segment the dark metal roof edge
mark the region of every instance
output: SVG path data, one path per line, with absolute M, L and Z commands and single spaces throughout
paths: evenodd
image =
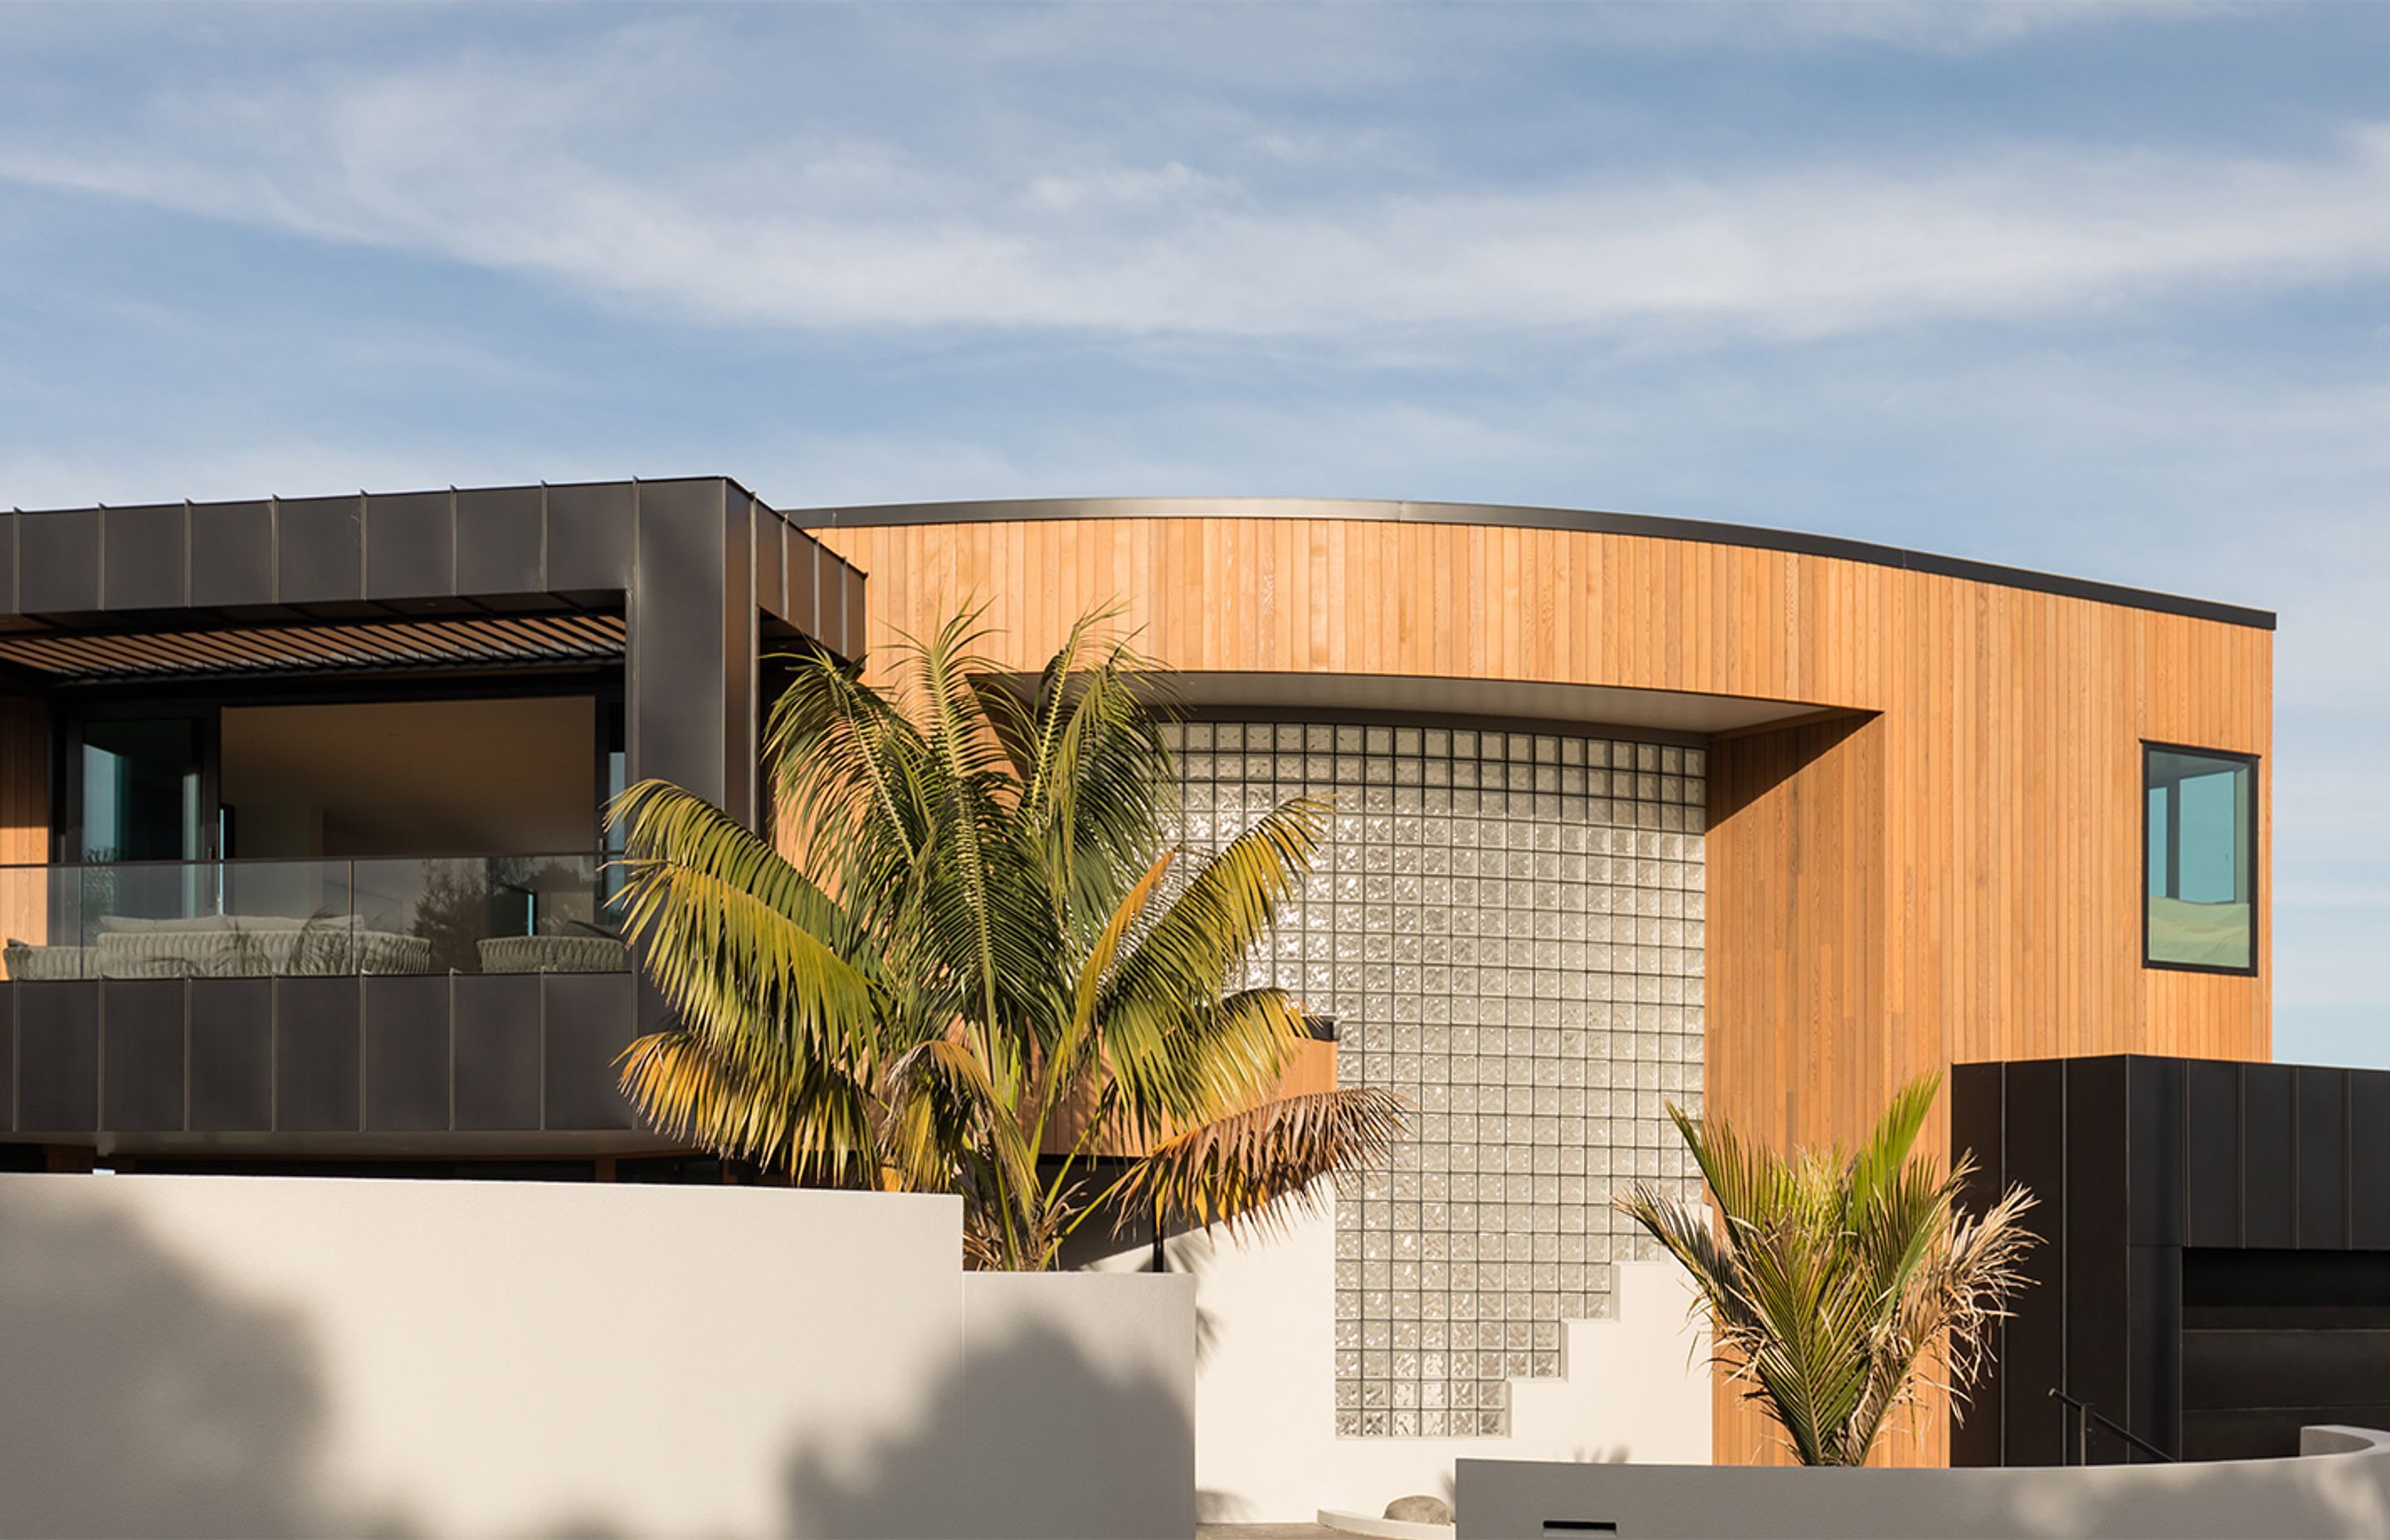
M 718 482 L 724 486 L 726 497 L 748 498 L 799 532 L 810 534 L 803 520 L 776 507 L 735 478 L 717 473 L 661 477 L 638 477 L 565 481 L 516 482 L 486 485 L 420 488 L 409 491 L 368 491 L 308 494 L 287 497 L 274 493 L 261 498 L 193 500 L 178 499 L 164 503 L 133 503 L 29 508 L 18 507 L 0 507 L 0 516 L 91 513 L 106 508 L 170 507 L 188 505 L 201 507 L 269 501 L 293 502 L 354 496 L 365 499 L 604 487 L 652 486 Z M 849 570 L 861 573 L 863 570 L 842 555 L 823 549 Z
M 1006 499 L 794 509 L 784 516 L 803 529 L 864 528 L 943 523 L 1172 518 L 1306 518 L 1548 529 L 1704 543 L 1847 560 L 2269 631 L 2278 623 L 2274 611 L 1844 538 L 1671 517 L 1538 507 L 1321 498 L 1095 497 Z
M 478 494 L 612 487 L 677 485 L 719 481 L 745 495 L 753 494 L 734 478 L 713 473 L 661 477 L 627 477 L 560 481 L 505 482 L 476 485 L 447 485 L 400 490 L 360 489 L 291 494 L 274 493 L 250 498 L 214 499 L 173 499 L 163 502 L 98 504 L 40 507 L 13 507 L 2 511 L 29 515 L 86 513 L 104 508 L 169 507 L 185 506 L 215 507 L 271 501 L 298 502 L 349 497 L 387 498 L 474 493 Z

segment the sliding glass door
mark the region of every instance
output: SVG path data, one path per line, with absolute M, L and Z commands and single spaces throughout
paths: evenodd
M 205 857 L 212 812 L 204 794 L 205 765 L 203 723 L 192 715 L 87 720 L 83 726 L 80 766 L 81 824 L 77 859 L 87 862 L 192 861 Z
M 180 920 L 212 913 L 218 903 L 213 870 L 203 864 L 216 855 L 217 815 L 211 750 L 215 713 L 94 715 L 84 718 L 70 743 L 74 812 L 65 854 L 83 866 L 73 900 L 79 930 L 90 931 L 114 917 L 121 920 Z

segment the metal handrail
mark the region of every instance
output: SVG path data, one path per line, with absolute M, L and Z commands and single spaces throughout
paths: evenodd
M 2101 1413 L 2089 1404 L 2052 1386 L 2048 1392 L 2048 1396 L 2075 1409 L 2077 1414 L 2077 1466 L 2088 1466 L 2091 1427 L 2094 1422 L 2122 1438 L 2133 1446 L 2163 1462 L 2177 1463 L 2177 1457 L 2134 1432 L 2128 1428 Z

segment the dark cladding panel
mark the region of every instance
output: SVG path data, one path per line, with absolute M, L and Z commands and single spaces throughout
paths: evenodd
M 2297 1207 L 2294 1112 L 2295 1082 L 2293 1066 L 2250 1063 L 2242 1067 L 2242 1164 L 2244 1228 L 2242 1244 L 2254 1248 L 2288 1248 L 2296 1244 L 2295 1225 Z
M 2199 1332 L 2184 1392 L 2185 1405 L 2193 1408 L 2237 1410 L 2279 1407 L 2319 1408 L 2376 1405 L 2390 1397 L 2390 1331 L 2376 1329 L 2339 1330 L 2260 1326 Z
M 16 985 L 0 985 L 0 1133 L 9 1132 L 15 1128 L 16 1084 L 15 1081 L 16 1046 Z
M 87 982 L 20 982 L 12 986 L 17 1001 L 18 1129 L 31 1134 L 96 1131 L 98 1118 L 98 991 Z
M 2351 1076 L 2350 1157 L 2352 1228 L 2351 1246 L 2371 1250 L 2390 1250 L 2390 1073 L 2358 1073 Z
M 817 630 L 813 634 L 823 646 L 842 656 L 852 658 L 853 654 L 847 646 L 842 621 L 845 598 L 843 563 L 828 550 L 820 552 L 816 566 L 816 612 Z
M 2241 1108 L 2240 1066 L 2229 1062 L 2192 1061 L 2184 1064 L 2186 1136 L 2184 1147 L 2185 1244 L 2203 1247 L 2233 1247 L 2242 1245 L 2240 1147 Z
M 2024 1185 L 2038 1201 L 2024 1216 L 2024 1227 L 2043 1239 L 2025 1256 L 2022 1267 L 2032 1281 L 2013 1304 L 2017 1315 L 2006 1324 L 2002 1371 L 2004 1461 L 2011 1465 L 2056 1465 L 2068 1461 L 2066 1444 L 2045 1392 L 2066 1374 L 2064 1233 L 2068 1203 L 2065 1136 L 2065 1066 L 2059 1060 L 2012 1062 L 2005 1067 L 2006 1096 L 2003 1123 L 2008 1180 Z
M 444 976 L 367 977 L 362 981 L 365 1045 L 366 1126 L 369 1131 L 418 1132 L 445 1129 L 450 1126 L 449 1084 L 450 1044 L 449 1003 L 450 981 Z
M 19 529 L 26 517 L 12 510 L 0 510 L 0 612 L 14 613 L 19 610 L 17 582 Z M 5 1117 L 5 1107 L 0 1107 L 0 1117 Z
M 1949 1156 L 1954 1164 L 1962 1158 L 1971 1158 L 1974 1169 L 1962 1196 L 1971 1212 L 1980 1213 L 1993 1202 L 2005 1186 L 2005 1155 L 2001 1123 L 2003 1105 L 2003 1067 L 1997 1064 L 1961 1064 L 1953 1067 L 1950 1077 Z
M 803 538 L 790 532 L 784 520 L 755 498 L 748 498 L 748 522 L 754 535 L 752 562 L 756 606 L 760 610 L 786 620 L 784 541 Z
M 366 549 L 365 595 L 372 599 L 443 598 L 454 593 L 454 532 L 450 494 L 444 492 L 373 496 L 366 500 L 364 513 Z
M 627 587 L 634 564 L 636 528 L 634 487 L 626 482 L 546 488 L 547 573 L 546 590 L 553 592 L 619 591 Z
M 633 778 L 663 777 L 714 802 L 742 822 L 748 817 L 746 754 L 735 777 L 726 757 L 726 744 L 740 721 L 732 674 L 725 638 L 735 628 L 732 609 L 752 618 L 751 589 L 742 566 L 737 585 L 726 588 L 728 526 L 723 511 L 723 481 L 649 483 L 641 487 L 637 563 L 628 608 L 629 754 Z
M 2063 1421 L 2046 1396 L 2061 1386 L 2184 1459 L 2293 1455 L 2302 1423 L 2360 1422 L 2390 1393 L 2390 1072 L 2133 1057 L 2002 1065 L 2007 1174 L 2061 1207 L 2054 1231 L 2046 1214 L 2028 1215 L 2034 1230 L 2059 1239 L 2025 1258 L 2029 1276 L 2062 1279 L 2062 1289 L 2030 1288 L 2013 1302 L 1985 1390 L 1998 1393 L 2003 1434 L 1995 1457 L 1980 1433 L 1953 1431 L 1955 1462 L 2063 1463 Z M 1975 1066 L 1953 1072 L 1952 1138 L 1980 1125 L 1987 1082 Z M 2124 1440 L 2095 1436 L 2092 1457 L 2103 1462 L 2128 1457 Z M 2180 1197 L 2180 1225 L 2169 1227 L 2167 1213 Z
M 2098 1405 L 2122 1405 L 2128 1398 L 2131 1321 L 2127 1296 L 2127 1061 L 2114 1057 L 2070 1060 L 2065 1065 L 2066 1212 L 2062 1231 L 2064 1240 L 2066 1390 Z
M 2349 1243 L 2346 1093 L 2350 1076 L 2345 1070 L 2301 1066 L 2295 1071 L 2296 1134 L 2297 1245 L 2302 1248 L 2345 1249 Z
M 548 589 L 543 566 L 542 488 L 529 487 L 462 492 L 456 494 L 455 525 L 456 592 L 467 595 L 528 595 Z
M 2185 1455 L 2204 1457 L 2258 1457 L 2296 1454 L 2302 1424 L 2331 1423 L 2380 1426 L 2374 1419 L 2390 1395 L 2390 1256 L 2379 1251 L 2313 1250 L 2190 1250 L 2183 1253 L 2182 1396 L 2186 1418 Z
M 627 973 L 538 975 L 543 1000 L 546 1126 L 550 1130 L 610 1131 L 637 1128 L 639 1119 L 620 1093 L 615 1060 L 636 1034 L 636 976 Z
M 459 1129 L 529 1130 L 540 1127 L 541 1086 L 541 987 L 538 974 L 459 977 L 454 993 L 456 1042 L 455 1082 L 456 1125 Z
M 1970 1213 L 1980 1213 L 1994 1201 L 2006 1184 L 2001 1122 L 2004 1072 L 1999 1064 L 1961 1064 L 1953 1067 L 1950 1079 L 1950 1159 L 1972 1158 L 1974 1168 L 1960 1200 Z M 2000 1370 L 1999 1323 L 1994 1323 L 1994 1351 L 1985 1377 L 1976 1387 L 1967 1415 L 1954 1421 L 1950 1433 L 1950 1458 L 1953 1465 L 1975 1467 L 2000 1465 L 2004 1392 Z
M 19 517 L 19 610 L 26 613 L 68 613 L 96 610 L 99 606 L 100 527 L 96 509 L 27 514 Z
M 2299 1456 L 2302 1426 L 2328 1423 L 2379 1429 L 2390 1422 L 2390 1405 L 2372 1405 L 2186 1412 L 2182 1457 L 2192 1462 L 2258 1458 L 2288 1458 Z
M 359 982 L 353 978 L 283 978 L 273 982 L 276 1071 L 276 1129 L 287 1132 L 355 1131 L 360 1125 Z
M 189 994 L 190 1075 L 189 1127 L 196 1132 L 266 1132 L 272 1127 L 273 1067 L 271 984 L 267 980 L 193 980 Z
M 196 606 L 259 606 L 275 601 L 273 514 L 267 503 L 195 504 L 189 510 L 191 560 L 190 602 Z
M 2183 1242 L 2183 1064 L 2177 1059 L 2134 1057 L 2127 1059 L 2127 1166 L 2126 1184 L 2130 1213 L 2128 1240 L 2135 1245 L 2180 1246 Z
M 103 1026 L 104 1072 L 103 1126 L 113 1132 L 181 1131 L 185 1123 L 185 984 L 181 980 L 109 981 L 97 985 Z
M 842 640 L 832 648 L 850 661 L 859 658 L 866 646 L 867 584 L 865 574 L 852 566 L 841 563 L 843 601 L 841 614 Z
M 188 574 L 186 509 L 180 505 L 109 507 L 102 511 L 102 604 L 109 610 L 174 608 L 186 603 Z
M 281 500 L 276 506 L 278 601 L 288 604 L 331 603 L 358 600 L 362 596 L 363 532 L 361 496 Z
M 829 558 L 816 542 L 792 528 L 784 547 L 784 575 L 785 607 L 782 618 L 803 634 L 818 641 L 821 637 L 816 565 Z
M 757 825 L 758 709 L 758 672 L 761 650 L 761 616 L 752 598 L 754 559 L 751 521 L 743 517 L 726 520 L 724 556 L 723 705 L 721 734 L 726 795 L 720 805 L 751 826 Z
M 2124 1422 L 2131 1431 L 2165 1450 L 2177 1451 L 2180 1441 L 2182 1303 L 2181 1298 L 2182 1250 L 2178 1246 L 2136 1246 L 2127 1248 L 2127 1292 L 2130 1318 L 2129 1380 Z

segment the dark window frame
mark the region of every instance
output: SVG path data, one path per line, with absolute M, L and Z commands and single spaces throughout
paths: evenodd
M 2134 879 L 2140 918 L 2140 956 L 2143 969 L 2238 977 L 2257 977 L 2262 956 L 2262 869 L 2258 859 L 2262 844 L 2262 759 L 2258 754 L 2152 739 L 2142 739 L 2138 816 L 2142 831 L 2139 863 Z M 2244 765 L 2249 773 L 2250 811 L 2245 849 L 2242 853 L 2249 878 L 2249 964 L 2244 967 L 2157 959 L 2151 956 L 2149 875 L 2153 840 L 2149 806 L 2151 755 L 2161 752 L 2186 755 Z

